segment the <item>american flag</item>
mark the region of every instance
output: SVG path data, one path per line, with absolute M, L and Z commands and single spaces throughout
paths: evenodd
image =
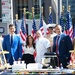
M 43 18 L 41 13 L 40 20 L 40 24 L 39 28 L 42 33 L 42 35 L 44 35 L 44 31 L 43 22 Z
M 21 26 L 20 31 L 20 35 L 23 41 L 26 41 L 26 34 L 25 23 L 25 18 L 23 14 L 23 16 Z
M 72 65 L 75 59 L 74 51 L 73 53 L 72 51 L 70 58 L 70 65 Z
M 52 24 L 53 22 L 52 17 L 52 13 L 49 14 L 48 24 Z M 46 35 L 50 34 L 49 33 L 49 31 L 47 27 Z
M 49 17 L 48 23 L 51 24 L 53 23 L 52 16 L 52 12 L 51 14 L 50 12 Z
M 16 19 L 14 23 L 15 25 L 15 33 L 18 34 L 17 23 Z
M 72 52 L 70 58 L 71 56 L 70 63 L 71 65 L 74 59 L 75 61 L 75 57 L 74 52 Z M 73 33 L 73 38 L 75 37 L 75 26 L 74 24 Z M 75 40 L 73 39 L 73 43 L 74 41 Z
M 33 18 L 33 22 L 31 35 L 34 39 L 35 41 L 36 39 L 36 29 L 37 31 L 36 27 L 35 18 Z M 34 51 L 34 57 L 36 60 L 36 51 Z
M 64 27 L 65 27 L 63 19 L 64 19 L 63 14 L 61 11 L 60 23 L 60 24 L 62 27 L 62 32 L 64 32 Z
M 74 24 L 73 33 L 73 38 L 75 38 L 75 26 Z
M 73 37 L 73 32 L 72 19 L 70 13 L 71 12 L 67 12 L 67 20 L 65 28 L 65 33 L 69 35 L 72 40 Z
M 37 31 L 36 27 L 35 18 L 33 18 L 33 22 L 32 29 L 32 33 L 31 34 L 34 39 L 36 39 L 36 29 Z

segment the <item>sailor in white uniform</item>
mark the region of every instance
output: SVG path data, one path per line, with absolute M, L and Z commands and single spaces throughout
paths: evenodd
M 48 33 L 46 36 L 46 37 L 50 42 L 51 47 L 50 51 L 52 52 L 53 40 L 54 36 L 58 35 L 54 32 L 54 29 L 56 25 L 57 24 L 49 24 L 47 25 Z
M 44 58 L 44 54 L 50 49 L 50 44 L 49 40 L 43 37 L 41 31 L 38 30 L 36 33 L 36 63 L 42 63 L 42 58 Z

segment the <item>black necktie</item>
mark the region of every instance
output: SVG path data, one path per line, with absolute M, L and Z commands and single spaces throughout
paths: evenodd
M 11 35 L 11 46 L 13 42 L 13 35 Z

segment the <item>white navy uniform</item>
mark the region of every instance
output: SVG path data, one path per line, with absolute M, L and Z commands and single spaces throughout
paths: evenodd
M 38 38 L 40 39 L 36 39 L 36 54 L 37 52 L 36 57 L 36 63 L 42 63 L 42 58 L 43 58 L 45 53 L 47 52 L 47 48 L 51 47 L 50 46 L 50 44 L 49 40 L 43 37 Z
M 53 38 L 58 34 L 55 33 L 53 33 L 48 35 L 45 37 L 49 40 L 51 47 L 51 52 L 52 50 L 53 42 Z

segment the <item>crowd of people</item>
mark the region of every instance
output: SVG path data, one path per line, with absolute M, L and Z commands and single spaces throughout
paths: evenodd
M 10 53 L 5 55 L 6 59 L 7 62 L 11 64 L 9 65 L 13 65 L 13 62 L 16 61 L 25 61 L 26 64 L 33 63 L 42 63 L 42 58 L 43 58 L 45 53 L 47 52 L 51 53 L 49 52 L 55 52 L 57 56 L 57 58 L 55 58 L 55 62 L 57 67 L 59 67 L 62 62 L 63 67 L 66 68 L 67 68 L 67 66 L 70 60 L 70 55 L 72 54 L 68 51 L 73 50 L 73 44 L 70 38 L 67 34 L 63 33 L 62 32 L 62 27 L 58 24 L 54 25 L 56 26 L 49 25 L 48 30 L 49 31 L 48 35 L 44 37 L 39 29 L 38 31 L 37 29 L 36 34 L 36 39 L 35 41 L 31 35 L 29 35 L 27 36 L 26 41 L 26 46 L 25 44 L 23 45 L 21 37 L 19 35 L 15 34 L 15 25 L 11 24 L 9 26 L 9 34 L 5 36 L 4 37 L 2 42 L 0 42 L 1 43 L 2 43 L 3 50 L 5 50 L 9 52 Z M 24 51 L 22 54 L 22 46 L 24 46 Z M 35 60 L 34 53 L 36 50 L 36 58 Z

